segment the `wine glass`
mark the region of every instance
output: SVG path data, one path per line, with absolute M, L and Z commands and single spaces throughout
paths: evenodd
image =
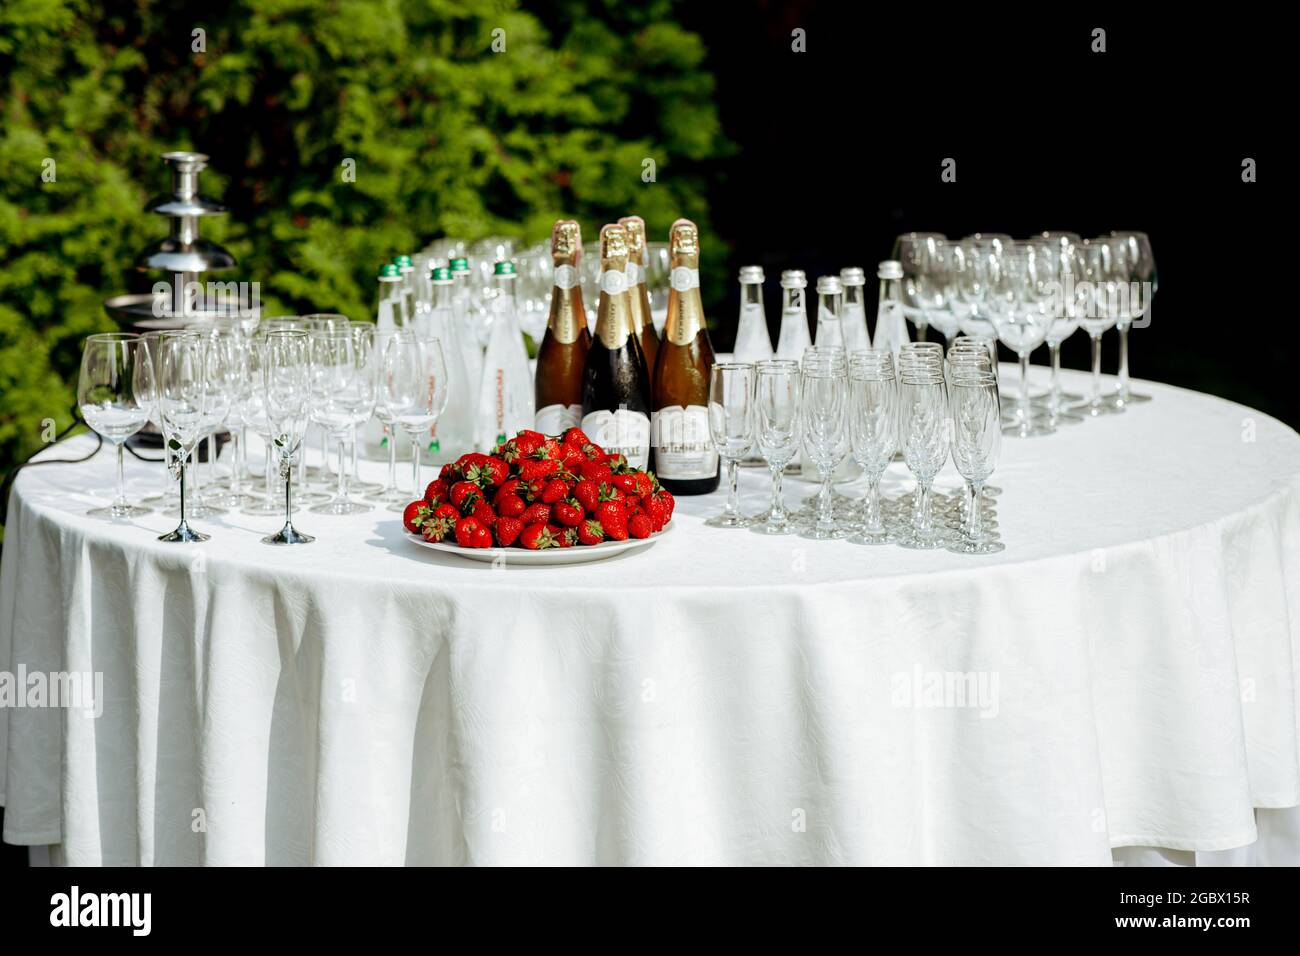
M 800 396 L 800 427 L 805 448 L 811 461 L 817 470 L 821 485 L 815 504 L 815 520 L 803 534 L 817 540 L 840 538 L 847 535 L 848 531 L 834 520 L 831 484 L 835 470 L 848 454 L 847 413 L 847 360 L 843 349 L 809 349 L 805 354 L 801 367 Z
M 233 396 L 237 389 L 236 377 L 237 373 L 234 343 L 238 334 L 230 324 L 210 323 L 193 329 L 202 337 L 204 345 L 204 358 L 209 385 L 209 399 L 202 427 L 202 434 L 207 437 L 208 467 L 208 478 L 210 485 L 214 479 L 217 454 L 215 434 L 221 429 L 230 410 Z M 231 504 L 227 497 L 204 491 L 196 445 L 192 471 L 193 483 L 189 513 L 190 518 L 202 518 L 226 513 L 227 505 Z
M 1121 310 L 1121 280 L 1112 255 L 1112 249 L 1105 240 L 1088 240 L 1081 245 L 1082 280 L 1079 285 L 1086 299 L 1080 310 L 1080 323 L 1091 338 L 1092 364 L 1092 381 L 1091 396 L 1086 402 L 1072 407 L 1080 414 L 1092 417 L 1124 411 L 1126 406 L 1112 404 L 1103 398 L 1101 392 L 1101 339 L 1104 332 L 1116 324 Z
M 1055 312 L 1046 339 L 1049 350 L 1051 372 L 1050 387 L 1046 402 L 1054 424 L 1076 424 L 1083 421 L 1082 416 L 1067 410 L 1066 404 L 1081 401 L 1083 396 L 1065 392 L 1060 381 L 1060 346 L 1079 328 L 1081 308 L 1086 307 L 1086 293 L 1081 287 L 1083 272 L 1081 257 L 1082 240 L 1077 234 L 1065 232 L 1043 232 L 1040 237 L 1054 242 L 1058 248 L 1061 272 L 1062 292 L 1058 308 Z
M 755 437 L 758 450 L 766 461 L 771 475 L 772 487 L 772 504 L 766 514 L 755 516 L 753 530 L 758 533 L 772 535 L 792 534 L 795 529 L 785 508 L 782 487 L 784 469 L 799 451 L 799 409 L 800 368 L 798 361 L 787 359 L 771 359 L 755 364 Z
M 944 234 L 929 232 L 911 232 L 896 236 L 890 258 L 901 263 L 903 275 L 900 285 L 900 300 L 904 316 L 916 326 L 918 341 L 926 341 L 930 317 L 930 312 L 927 306 L 923 274 L 935 254 L 937 243 L 946 242 Z
M 899 435 L 904 461 L 919 484 L 911 525 L 900 537 L 899 543 L 904 547 L 929 550 L 947 544 L 946 536 L 933 520 L 931 484 L 947 459 L 949 422 L 943 361 L 932 359 L 928 362 L 917 361 L 908 366 L 899 366 Z
M 157 400 L 157 384 L 160 380 L 161 358 L 161 339 L 168 332 L 160 330 L 147 331 L 141 335 L 142 345 L 148 351 L 155 384 L 155 400 L 151 403 L 149 422 L 161 437 L 163 430 L 159 413 L 159 404 Z M 161 502 L 165 514 L 178 497 L 178 493 L 173 484 L 174 478 L 169 467 L 171 453 L 164 439 L 162 443 L 163 454 L 162 487 L 160 491 L 152 493 L 143 497 L 142 502 Z
M 310 409 L 310 420 L 325 429 L 338 448 L 337 490 L 334 499 L 311 508 L 314 513 L 349 515 L 373 510 L 371 506 L 351 499 L 349 495 L 349 468 L 347 457 L 349 446 L 355 440 L 354 427 L 359 414 L 369 415 L 374 403 L 374 371 L 368 364 L 368 355 L 362 356 L 358 339 L 351 328 L 340 329 L 314 329 L 308 334 Z
M 996 331 L 988 315 L 988 301 L 991 279 L 994 277 L 1003 244 L 983 240 L 965 239 L 953 247 L 950 262 L 951 285 L 956 294 L 951 298 L 951 307 L 956 317 L 958 327 L 963 334 L 984 344 L 990 351 L 996 363 Z
M 726 464 L 728 479 L 728 495 L 724 511 L 706 520 L 705 526 L 719 528 L 741 528 L 750 526 L 751 521 L 740 513 L 738 501 L 738 464 L 752 446 L 754 437 L 754 365 L 747 363 L 715 363 L 711 368 L 708 410 L 710 435 L 720 457 Z
M 966 366 L 955 369 L 949 384 L 952 435 L 951 451 L 955 467 L 967 483 L 966 519 L 961 538 L 948 544 L 948 550 L 965 554 L 987 554 L 1004 550 L 1003 544 L 984 532 L 981 499 L 981 488 L 996 466 L 1002 432 L 997 380 L 989 373 Z
M 266 338 L 271 332 L 289 330 L 290 326 L 270 326 L 264 321 L 257 334 L 248 341 L 247 348 L 240 353 L 244 364 L 244 380 L 248 387 L 237 396 L 235 412 L 243 426 L 261 437 L 264 452 L 263 471 L 264 492 L 248 496 L 241 511 L 246 515 L 276 515 L 282 510 L 277 487 L 278 470 L 271 427 L 266 408 L 266 394 L 263 372 Z
M 116 457 L 116 495 L 111 506 L 89 510 L 88 515 L 118 519 L 130 518 L 149 513 L 151 509 L 130 503 L 126 498 L 124 470 L 124 443 L 149 420 L 155 400 L 154 368 L 148 348 L 138 335 L 126 333 L 104 333 L 89 335 L 84 343 L 78 383 L 78 406 L 83 419 L 89 427 L 114 446 Z
M 207 361 L 207 347 L 202 337 L 194 332 L 164 332 L 159 341 L 160 352 L 157 388 L 159 415 L 167 451 L 168 468 L 173 477 L 179 480 L 179 524 L 173 531 L 159 537 L 160 541 L 174 543 L 207 541 L 210 536 L 193 530 L 188 524 L 186 509 L 186 477 L 190 457 L 202 435 L 203 427 L 209 413 L 213 387 L 209 380 L 210 367 Z
M 449 397 L 447 368 L 441 342 L 438 338 L 420 338 L 411 330 L 402 330 L 391 337 L 385 345 L 379 368 L 378 402 L 385 407 L 395 426 L 406 431 L 412 445 L 412 480 L 413 496 L 419 497 L 424 487 L 421 481 L 421 449 L 445 408 Z
M 1020 388 L 1013 418 L 1007 425 L 1007 433 L 1020 438 L 1052 434 L 1055 430 L 1050 417 L 1036 415 L 1030 398 L 1029 381 L 1029 361 L 1032 351 L 1045 341 L 1059 306 L 1062 287 L 1060 261 L 1054 242 L 1032 241 L 1010 243 L 997 262 L 996 274 L 991 284 L 990 311 L 1001 342 L 1016 353 L 1019 362 Z
M 374 396 L 377 380 L 377 359 L 374 353 L 376 326 L 374 322 L 353 320 L 349 323 L 353 336 L 355 353 L 362 372 L 367 378 L 366 386 L 370 392 L 370 400 L 358 409 L 351 430 L 349 452 L 349 490 L 365 497 L 382 490 L 382 484 L 363 480 L 359 475 L 358 450 L 361 429 L 373 414 L 376 403 Z M 431 326 L 432 302 L 424 322 L 425 327 Z M 436 332 L 429 330 L 416 333 L 422 337 L 437 336 Z
M 420 495 L 422 489 L 416 489 L 409 495 L 398 489 L 396 468 L 397 458 L 397 429 L 386 405 L 379 398 L 379 385 L 384 352 L 391 338 L 398 333 L 396 329 L 383 329 L 375 328 L 373 346 L 370 351 L 370 362 L 373 367 L 376 390 L 375 416 L 383 427 L 384 439 L 388 457 L 387 478 L 381 489 L 369 496 L 366 500 L 389 506 L 393 510 L 404 509 L 406 503 Z
M 1120 231 L 1111 233 L 1111 244 L 1128 277 L 1130 292 L 1129 307 L 1121 312 L 1116 324 L 1119 334 L 1120 355 L 1116 391 L 1106 400 L 1120 408 L 1133 403 L 1150 401 L 1150 396 L 1131 392 L 1130 387 L 1128 333 L 1134 322 L 1148 311 L 1158 284 L 1158 275 L 1148 236 L 1142 232 Z
M 916 294 L 929 326 L 951 341 L 958 329 L 958 324 L 951 300 L 953 293 L 950 269 L 953 252 L 953 243 L 937 238 L 927 245 L 927 253 L 922 260 L 915 278 Z
M 285 484 L 285 524 L 280 531 L 262 539 L 263 543 L 275 545 L 311 544 L 316 538 L 296 531 L 292 523 L 293 508 L 292 491 L 293 471 L 308 425 L 311 396 L 309 334 L 301 329 L 269 332 L 263 345 L 262 366 L 265 404 L 272 442 L 278 460 L 279 474 Z
M 860 544 L 883 544 L 893 540 L 893 536 L 884 526 L 879 495 L 880 481 L 896 449 L 896 420 L 897 392 L 891 352 L 884 350 L 867 350 L 850 354 L 848 371 L 849 387 L 848 421 L 851 453 L 869 482 L 863 501 L 863 520 L 860 529 L 848 540 Z

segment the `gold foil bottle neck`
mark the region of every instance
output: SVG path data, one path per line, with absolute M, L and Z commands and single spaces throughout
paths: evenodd
M 600 237 L 600 252 L 602 263 L 602 269 L 606 268 L 606 260 L 621 259 L 620 271 L 626 266 L 628 251 L 628 242 L 626 229 L 622 226 L 617 224 L 607 224 L 601 228 Z
M 606 224 L 601 231 L 601 260 L 600 293 L 596 334 L 600 342 L 607 348 L 613 350 L 620 348 L 625 344 L 632 330 L 630 311 L 630 298 L 626 277 L 628 258 L 627 232 L 620 224 Z
M 629 261 L 638 265 L 644 265 L 646 240 L 645 223 L 639 216 L 629 216 L 619 219 L 618 224 L 624 227 L 627 234 L 629 253 Z
M 580 260 L 582 249 L 580 226 L 575 220 L 559 220 L 554 224 L 552 238 L 551 249 L 553 258 L 556 265 L 566 265 L 577 266 Z
M 670 255 L 675 259 L 679 257 L 689 257 L 697 263 L 700 250 L 699 243 L 698 229 L 694 223 L 685 219 L 677 219 L 670 228 L 669 241 L 669 247 Z
M 697 226 L 688 220 L 678 219 L 671 227 L 669 237 L 670 265 L 670 288 L 667 319 L 663 335 L 666 340 L 678 346 L 689 345 L 706 326 L 699 289 L 699 243 Z

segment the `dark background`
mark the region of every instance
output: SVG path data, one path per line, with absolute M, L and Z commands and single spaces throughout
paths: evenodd
M 1300 401 L 1287 383 L 1290 302 L 1266 275 L 1286 261 L 1278 171 L 1267 159 L 1280 109 L 1283 29 L 1252 13 L 1249 19 L 1144 13 L 1131 4 L 1052 14 L 1048 5 L 970 9 L 914 4 L 884 11 L 875 5 L 737 0 L 695 5 L 682 14 L 683 23 L 705 36 L 725 131 L 740 153 L 716 168 L 713 225 L 730 242 L 729 273 L 750 262 L 765 267 L 767 312 L 774 339 L 779 322 L 779 271 L 802 267 L 811 279 L 853 264 L 873 272 L 901 231 L 936 231 L 955 238 L 982 230 L 1024 237 L 1045 229 L 1068 230 L 1089 237 L 1120 229 L 1145 230 L 1151 237 L 1160 279 L 1149 328 L 1132 331 L 1130 341 L 1132 374 L 1222 395 L 1300 426 Z M 734 282 L 717 323 L 716 346 L 731 347 L 740 293 Z M 1081 330 L 1063 346 L 1064 365 L 1088 368 L 1088 337 Z M 1104 371 L 1117 364 L 1117 333 L 1104 338 Z M 1257 160 L 1260 182 L 1241 182 L 1244 157 Z M 806 29 L 807 53 L 791 53 L 791 29 Z M 1093 27 L 1106 29 L 1107 53 L 1091 53 Z M 957 182 L 940 182 L 943 158 L 957 161 Z

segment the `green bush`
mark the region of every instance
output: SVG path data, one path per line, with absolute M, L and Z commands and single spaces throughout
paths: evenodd
M 363 316 L 373 311 L 376 264 L 440 235 L 545 237 L 557 216 L 576 216 L 592 239 L 599 224 L 635 211 L 646 219 L 652 238 L 663 237 L 675 216 L 695 218 L 710 241 L 703 169 L 728 149 L 721 133 L 701 39 L 672 23 L 674 0 L 630 4 L 555 2 L 528 6 L 482 0 L 244 0 L 212 13 L 184 3 L 6 0 L 0 7 L 0 258 L 0 473 L 41 445 L 43 420 L 68 424 L 83 336 L 114 326 L 101 307 L 105 296 L 128 290 L 126 271 L 140 251 L 166 234 L 165 220 L 141 213 L 148 197 L 169 189 L 160 153 L 185 147 L 211 155 L 203 191 L 229 205 L 232 214 L 203 223 L 204 235 L 229 247 L 241 265 L 217 278 L 260 282 L 264 308 L 289 312 L 320 310 Z M 641 179 L 646 158 L 656 161 L 657 182 Z M 134 276 L 132 290 L 145 291 L 157 276 Z M 355 160 L 355 182 L 344 182 L 344 161 Z

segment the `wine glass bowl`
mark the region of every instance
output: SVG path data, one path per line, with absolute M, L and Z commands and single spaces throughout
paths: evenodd
M 125 495 L 124 448 L 126 440 L 140 430 L 154 413 L 155 399 L 154 367 L 149 349 L 140 336 L 127 333 L 103 333 L 89 336 L 84 343 L 77 390 L 78 410 L 87 425 L 113 446 L 116 458 L 116 493 L 111 505 L 87 511 L 90 516 L 117 519 L 126 519 L 149 513 L 151 509 L 130 503 Z

